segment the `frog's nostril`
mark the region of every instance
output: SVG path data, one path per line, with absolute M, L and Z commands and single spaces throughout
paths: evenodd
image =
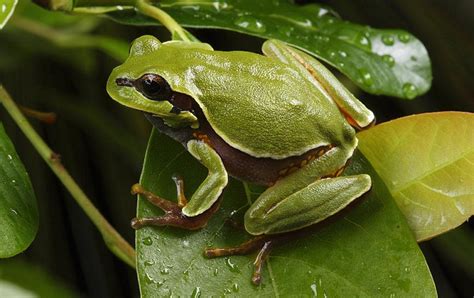
M 118 86 L 126 86 L 133 87 L 134 85 L 133 83 L 134 81 L 127 78 L 117 78 L 115 81 Z

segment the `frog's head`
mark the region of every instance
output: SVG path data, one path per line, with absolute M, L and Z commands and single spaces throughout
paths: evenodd
M 159 40 L 152 36 L 142 36 L 134 41 L 131 47 L 129 57 L 124 63 L 113 70 L 107 82 L 107 92 L 116 101 L 128 107 L 149 113 L 162 119 L 168 125 L 172 127 L 197 126 L 198 122 L 196 116 L 188 111 L 182 111 L 174 107 L 170 102 L 174 93 L 170 85 L 165 77 L 169 76 L 169 71 L 165 71 L 156 66 L 155 60 L 160 59 L 160 49 L 162 45 Z

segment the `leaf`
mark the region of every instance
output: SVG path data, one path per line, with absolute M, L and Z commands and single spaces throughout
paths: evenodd
M 4 258 L 13 256 L 25 250 L 35 238 L 38 228 L 38 213 L 35 196 L 28 175 L 2 125 L 0 123 L 0 258 Z
M 70 298 L 78 297 L 78 295 L 62 284 L 59 281 L 37 266 L 14 259 L 8 260 L 0 260 L 0 297 L 15 297 L 19 298 L 36 297 L 61 298 L 67 297 Z
M 432 78 L 430 61 L 426 49 L 420 41 L 408 32 L 401 30 L 376 29 L 342 20 L 332 11 L 323 6 L 312 4 L 301 6 L 294 5 L 286 1 L 262 0 L 207 1 L 197 0 L 163 0 L 156 3 L 183 26 L 199 28 L 214 28 L 231 30 L 268 39 L 273 38 L 282 40 L 327 62 L 346 75 L 365 91 L 375 94 L 381 94 L 411 99 L 426 92 L 430 87 Z M 119 22 L 136 25 L 150 25 L 159 23 L 138 13 L 134 9 L 121 9 L 107 14 Z
M 18 0 L 0 0 L 0 31 L 4 27 L 12 15 L 18 2 Z
M 461 224 L 474 214 L 474 114 L 458 112 L 425 113 L 424 114 L 411 116 L 380 124 L 369 130 L 359 133 L 359 149 L 368 159 L 387 186 L 407 220 L 418 241 L 426 240 L 452 229 Z
M 381 181 L 364 158 L 358 153 L 354 158 L 349 171 L 370 173 L 374 183 L 372 191 L 359 201 L 358 205 L 331 223 L 285 245 L 275 247 L 263 272 L 263 281 L 260 287 L 253 286 L 250 281 L 255 254 L 227 258 L 207 259 L 202 255 L 205 247 L 225 247 L 234 246 L 249 238 L 247 233 L 224 222 L 233 214 L 236 220 L 242 220 L 242 216 L 249 204 L 243 184 L 233 179 L 225 191 L 222 206 L 205 228 L 197 231 L 186 231 L 169 227 L 146 227 L 136 232 L 137 267 L 142 297 L 201 295 L 205 297 L 237 294 L 242 297 L 267 296 L 371 296 L 436 296 L 435 288 L 424 259 L 404 219 Z M 175 187 L 171 179 L 172 174 L 178 173 L 185 178 L 185 190 L 189 196 L 206 175 L 206 171 L 176 142 L 154 131 L 150 139 L 141 180 L 143 185 L 164 198 L 176 198 Z M 158 215 L 163 213 L 140 197 L 138 209 L 138 217 Z

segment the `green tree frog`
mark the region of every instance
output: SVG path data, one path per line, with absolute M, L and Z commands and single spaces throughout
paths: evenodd
M 206 254 L 210 257 L 247 252 L 259 248 L 253 282 L 259 284 L 261 265 L 271 246 L 272 237 L 313 225 L 340 211 L 371 188 L 371 178 L 367 174 L 340 176 L 358 144 L 354 131 L 374 124 L 374 115 L 360 102 L 316 59 L 277 40 L 267 40 L 262 47 L 263 55 L 240 51 L 214 51 L 208 44 L 182 41 L 161 42 L 152 36 L 142 36 L 133 42 L 128 59 L 113 70 L 107 84 L 107 91 L 113 99 L 126 106 L 144 112 L 157 129 L 182 143 L 186 149 L 208 169 L 208 175 L 189 200 L 184 197 L 182 180 L 175 177 L 178 193 L 177 203 L 160 198 L 135 184 L 132 191 L 143 195 L 166 213 L 159 217 L 132 219 L 132 226 L 137 229 L 147 225 L 167 225 L 190 229 L 202 228 L 219 206 L 219 199 L 228 181 L 228 174 L 242 180 L 268 187 L 250 207 L 244 216 L 244 225 L 247 232 L 258 237 L 236 248 L 207 250 Z

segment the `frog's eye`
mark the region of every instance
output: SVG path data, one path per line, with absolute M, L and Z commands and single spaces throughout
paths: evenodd
M 168 83 L 161 76 L 154 74 L 146 74 L 136 80 L 134 84 L 138 91 L 140 91 L 143 95 L 152 100 L 161 101 L 171 99 L 172 91 Z

